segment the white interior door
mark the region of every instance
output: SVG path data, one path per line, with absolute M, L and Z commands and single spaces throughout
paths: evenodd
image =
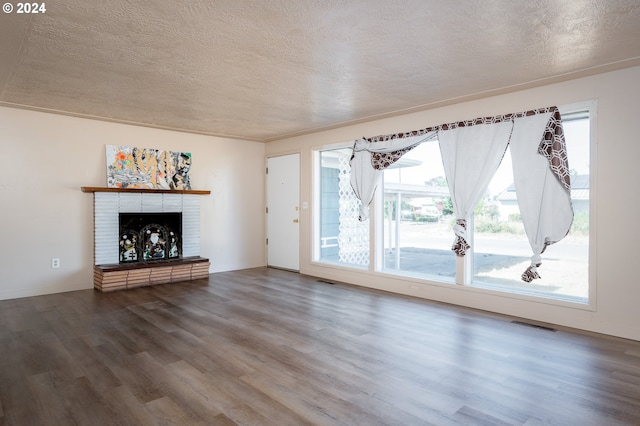
M 300 154 L 294 154 L 283 156 L 267 158 L 267 266 L 299 271 L 299 228 L 300 208 L 299 201 L 300 179 Z

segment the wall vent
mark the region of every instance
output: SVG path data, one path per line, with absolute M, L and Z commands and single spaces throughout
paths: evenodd
M 556 332 L 557 330 L 551 327 L 534 324 L 523 321 L 519 321 L 515 320 L 514 321 L 510 321 L 514 324 L 531 327 L 540 329 L 548 331 Z

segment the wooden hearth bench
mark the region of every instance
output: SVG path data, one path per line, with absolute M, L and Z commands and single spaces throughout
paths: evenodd
M 210 263 L 208 259 L 196 256 L 177 260 L 130 264 L 94 265 L 94 288 L 102 292 L 107 292 L 161 284 L 174 283 L 208 278 Z

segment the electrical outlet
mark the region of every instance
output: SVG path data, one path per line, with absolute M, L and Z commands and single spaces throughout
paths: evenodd
M 51 268 L 59 268 L 60 266 L 60 259 L 56 258 L 52 258 L 51 263 Z

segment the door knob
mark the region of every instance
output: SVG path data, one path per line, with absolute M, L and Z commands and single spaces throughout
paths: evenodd
M 300 221 L 297 219 L 293 219 L 294 224 L 295 223 L 298 223 Z

